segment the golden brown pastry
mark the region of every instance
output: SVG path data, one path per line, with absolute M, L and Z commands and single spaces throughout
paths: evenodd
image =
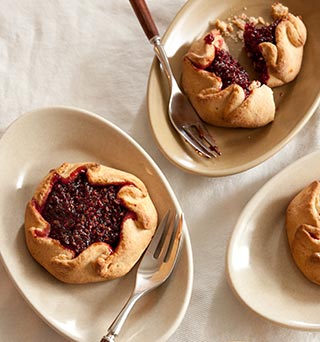
M 305 25 L 299 17 L 290 13 L 288 8 L 277 2 L 271 6 L 272 16 L 275 21 L 271 24 L 266 26 L 247 24 L 244 31 L 244 43 L 249 56 L 252 60 L 255 68 L 260 75 L 261 81 L 271 87 L 275 87 L 283 85 L 295 79 L 299 72 L 301 67 L 303 56 L 303 50 L 307 37 L 307 31 Z
M 218 30 L 213 30 L 194 42 L 185 56 L 183 61 L 182 76 L 182 86 L 184 91 L 201 118 L 206 122 L 213 125 L 224 127 L 233 127 L 254 128 L 263 126 L 273 121 L 275 114 L 275 107 L 272 90 L 267 85 L 262 85 L 257 81 L 250 82 L 248 73 L 240 66 L 237 60 L 232 57 L 228 51 L 223 38 Z
M 138 178 L 131 174 L 95 163 L 83 163 L 73 164 L 65 163 L 51 171 L 42 181 L 37 188 L 33 197 L 27 205 L 25 215 L 25 233 L 27 246 L 32 256 L 53 275 L 60 280 L 67 283 L 84 283 L 102 281 L 123 276 L 134 266 L 148 245 L 154 233 L 157 223 L 157 213 L 144 184 Z
M 293 258 L 298 267 L 308 279 L 317 284 L 320 284 L 320 181 L 314 181 L 295 196 L 287 208 L 286 221 L 286 227 L 289 244 Z

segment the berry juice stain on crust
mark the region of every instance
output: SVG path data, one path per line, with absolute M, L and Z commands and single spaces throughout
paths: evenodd
M 213 34 L 212 33 L 208 33 L 210 34 L 207 34 L 204 38 L 205 43 L 210 45 L 211 44 L 213 43 L 215 38 Z
M 118 245 L 123 221 L 125 217 L 131 213 L 123 204 L 117 195 L 121 187 L 127 184 L 101 186 L 97 185 L 91 185 L 88 180 L 85 170 L 80 170 L 77 174 L 67 180 L 57 176 L 44 206 L 41 211 L 41 215 L 50 225 L 50 230 L 49 237 L 58 240 L 65 247 L 75 252 L 75 257 L 92 244 L 96 242 L 103 242 L 107 243 L 114 249 Z

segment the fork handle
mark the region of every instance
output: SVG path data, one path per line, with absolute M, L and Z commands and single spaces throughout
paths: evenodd
M 132 6 L 137 17 L 150 43 L 153 44 L 155 53 L 163 68 L 163 72 L 164 72 L 169 84 L 171 90 L 172 86 L 175 81 L 166 53 L 161 43 L 161 39 L 157 28 L 152 17 L 145 0 L 129 0 L 131 5 Z
M 149 41 L 154 37 L 159 35 L 158 30 L 152 17 L 148 7 L 145 1 L 146 0 L 129 0 L 132 7 Z
M 134 294 L 131 296 L 123 307 L 118 315 L 108 329 L 108 330 L 107 334 L 103 336 L 100 342 L 114 342 L 116 337 L 117 337 L 121 330 L 133 307 L 136 303 L 141 297 L 144 293 L 142 292 L 143 293 L 138 293 Z

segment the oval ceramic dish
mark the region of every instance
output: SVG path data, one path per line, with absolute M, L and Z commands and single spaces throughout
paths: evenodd
M 256 313 L 271 321 L 287 327 L 308 330 L 320 330 L 320 307 L 318 301 L 320 294 L 320 287 L 309 281 L 296 266 L 291 255 L 288 243 L 285 226 L 285 218 L 287 206 L 296 194 L 313 181 L 320 178 L 320 150 L 319 150 L 297 161 L 285 169 L 265 184 L 250 201 L 243 211 L 236 225 L 229 244 L 227 254 L 227 271 L 229 282 L 237 297 Z
M 308 37 L 304 52 L 303 64 L 299 75 L 294 81 L 287 85 L 274 90 L 276 104 L 277 108 L 275 121 L 263 128 L 255 129 L 229 129 L 213 127 L 209 127 L 222 153 L 221 157 L 209 160 L 199 156 L 181 140 L 172 127 L 168 119 L 167 112 L 168 95 L 167 90 L 167 82 L 161 73 L 158 61 L 154 61 L 150 72 L 147 97 L 150 123 L 155 138 L 162 152 L 172 163 L 186 171 L 197 174 L 214 177 L 237 173 L 253 167 L 271 157 L 295 136 L 306 123 L 313 113 L 319 103 L 320 75 L 320 69 L 314 67 L 319 64 L 320 48 L 318 41 L 318 24 L 320 20 L 320 1 L 309 1 L 289 0 L 284 2 L 293 14 L 301 15 L 308 31 Z M 182 60 L 190 45 L 194 40 L 210 29 L 217 18 L 226 19 L 231 16 L 245 13 L 249 16 L 268 18 L 270 14 L 270 5 L 275 1 L 255 0 L 230 0 L 226 1 L 210 0 L 189 0 L 177 15 L 169 27 L 164 37 L 163 42 L 176 78 L 180 81 Z M 239 59 L 242 65 L 250 69 L 240 43 L 233 44 L 228 41 L 232 54 Z
M 78 341 L 99 341 L 126 301 L 134 286 L 135 272 L 131 272 L 126 276 L 113 281 L 81 285 L 69 285 L 58 281 L 33 260 L 26 247 L 24 236 L 24 214 L 26 203 L 31 197 L 38 183 L 49 170 L 67 161 L 71 162 L 92 161 L 133 173 L 143 180 L 147 187 L 160 217 L 171 207 L 180 212 L 181 208 L 168 182 L 158 167 L 140 146 L 131 138 L 117 127 L 97 115 L 82 110 L 60 107 L 37 110 L 23 115 L 8 128 L 0 141 L 0 158 L 2 167 L 0 173 L 0 230 L 1 234 L 0 245 L 1 257 L 10 275 L 20 291 L 36 312 L 50 325 L 60 333 L 70 339 Z M 192 255 L 188 232 L 185 225 L 180 258 L 172 276 L 166 284 L 146 296 L 137 305 L 126 323 L 125 328 L 119 337 L 119 341 L 167 340 L 182 320 L 190 300 L 193 278 L 193 270 Z

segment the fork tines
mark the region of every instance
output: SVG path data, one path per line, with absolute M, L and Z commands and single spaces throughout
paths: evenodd
M 155 235 L 150 245 L 150 250 L 154 249 L 153 257 L 166 263 L 169 259 L 174 246 L 174 242 L 179 238 L 181 234 L 182 220 L 182 215 L 180 216 L 177 214 L 175 215 L 173 225 L 171 221 L 172 221 L 170 209 L 166 214 L 160 225 L 157 230 Z
M 183 126 L 184 134 L 185 139 L 201 154 L 209 158 L 216 157 L 221 155 L 220 151 L 214 140 L 208 131 L 205 126 L 204 126 L 199 123 L 192 124 Z

